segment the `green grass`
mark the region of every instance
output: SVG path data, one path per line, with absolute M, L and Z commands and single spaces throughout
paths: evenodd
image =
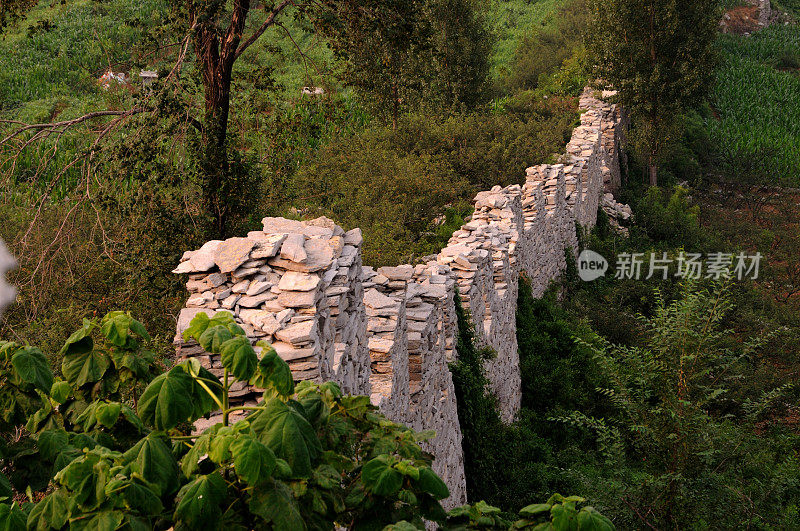
M 95 100 L 100 95 L 96 80 L 111 64 L 115 71 L 128 70 L 131 66 L 131 50 L 141 39 L 142 30 L 137 26 L 152 24 L 159 11 L 166 8 L 165 0 L 142 0 L 135 2 L 116 0 L 102 3 L 80 0 L 63 5 L 44 0 L 29 13 L 28 17 L 0 40 L 0 109 L 6 111 L 31 105 L 31 111 L 50 111 L 54 100 L 62 100 L 70 106 L 82 100 Z
M 712 104 L 718 114 L 718 119 L 708 120 L 711 136 L 727 160 L 757 159 L 763 161 L 763 173 L 774 175 L 775 184 L 788 184 L 797 185 L 800 181 L 800 69 L 800 29 L 796 26 L 773 26 L 748 37 L 721 35 L 722 62 L 717 75 L 717 83 L 712 96 Z
M 778 9 L 788 13 L 796 17 L 800 15 L 800 0 L 781 0 L 778 2 L 773 2 L 773 10 Z

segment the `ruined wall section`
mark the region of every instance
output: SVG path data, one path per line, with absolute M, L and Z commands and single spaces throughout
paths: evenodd
M 305 222 L 265 217 L 263 231 L 250 232 L 247 237 L 208 242 L 200 250 L 185 253 L 175 273 L 188 273 L 187 288 L 191 294 L 180 316 L 176 339 L 179 358 L 198 357 L 204 367 L 221 376 L 222 370 L 218 356 L 210 356 L 193 342 L 184 343 L 181 336 L 193 316 L 202 311 L 231 311 L 254 344 L 262 339 L 268 341 L 291 368 L 296 380 L 337 381 L 346 393 L 369 395 L 371 371 L 366 336 L 367 332 L 360 247 L 362 240 L 360 228 L 346 232 L 326 218 Z M 238 401 L 247 402 L 256 399 L 258 392 L 240 381 L 231 396 Z
M 379 268 L 361 267 L 361 230 L 345 231 L 326 217 L 303 222 L 265 217 L 263 231 L 252 232 L 246 237 L 206 243 L 200 250 L 186 253 L 175 272 L 188 274 L 189 301 L 179 317 L 177 341 L 179 358 L 198 357 L 204 366 L 220 372 L 220 363 L 193 343 L 183 343 L 180 335 L 197 312 L 231 311 L 253 342 L 267 339 L 290 366 L 296 380 L 337 381 L 347 393 L 368 395 L 387 417 L 418 430 L 434 430 L 437 435 L 423 446 L 435 457 L 433 468 L 447 482 L 451 495 L 443 504 L 448 508 L 467 502 L 462 439 L 453 381 L 447 364 L 457 359 L 455 294 L 472 318 L 477 343 L 492 348 L 498 355 L 484 363 L 490 390 L 497 398 L 503 420 L 511 421 L 520 409 L 521 385 L 516 329 L 516 307 L 520 273 L 529 277 L 536 298 L 567 268 L 566 253 L 577 253 L 576 226 L 592 227 L 605 190 L 612 192 L 619 186 L 624 117 L 617 107 L 606 103 L 589 88 L 580 97 L 581 120 L 558 164 L 528 168 L 525 183 L 478 193 L 472 218 L 454 234 L 443 251 L 423 264 Z M 234 389 L 237 401 L 256 401 L 259 392 L 240 381 Z

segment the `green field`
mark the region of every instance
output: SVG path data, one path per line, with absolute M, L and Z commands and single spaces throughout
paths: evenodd
M 763 174 L 774 176 L 775 184 L 799 184 L 800 177 L 800 30 L 796 25 L 773 26 L 747 37 L 724 35 L 720 36 L 721 64 L 717 76 L 717 84 L 712 95 L 712 106 L 716 115 L 708 121 L 711 136 L 718 146 L 724 159 L 735 167 L 748 159 L 760 160 Z

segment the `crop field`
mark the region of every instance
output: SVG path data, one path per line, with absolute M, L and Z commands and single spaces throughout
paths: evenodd
M 720 37 L 722 61 L 712 99 L 715 116 L 708 121 L 712 138 L 720 148 L 722 156 L 729 161 L 759 160 L 762 175 L 772 175 L 776 184 L 800 184 L 800 29 L 796 26 L 773 26 L 747 37 L 724 35 Z

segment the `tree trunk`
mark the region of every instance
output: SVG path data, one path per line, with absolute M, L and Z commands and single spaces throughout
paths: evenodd
M 648 164 L 649 186 L 658 186 L 657 173 L 658 175 L 658 166 L 652 162 L 652 157 L 651 160 Z
M 227 128 L 229 112 L 230 76 L 226 79 L 221 79 L 219 85 L 206 87 L 205 119 L 203 141 L 200 156 L 203 179 L 203 203 L 206 210 L 212 217 L 212 223 L 211 230 L 215 238 L 226 238 L 229 206 L 228 202 L 232 200 L 229 182 L 229 166 L 227 136 Z
M 218 30 L 219 20 L 209 12 L 198 12 L 194 4 L 187 2 L 193 27 L 195 27 L 194 42 L 195 51 L 201 67 L 204 89 L 205 109 L 202 140 L 199 152 L 203 208 L 211 217 L 211 225 L 208 231 L 211 236 L 223 239 L 227 236 L 230 208 L 236 192 L 229 179 L 230 167 L 228 156 L 227 133 L 230 105 L 230 96 L 233 65 L 241 52 L 238 48 L 250 8 L 250 0 L 234 0 L 229 27 L 221 37 Z M 259 32 L 251 40 L 258 39 Z M 289 3 L 283 2 L 281 9 Z M 273 12 L 271 21 L 277 12 Z

